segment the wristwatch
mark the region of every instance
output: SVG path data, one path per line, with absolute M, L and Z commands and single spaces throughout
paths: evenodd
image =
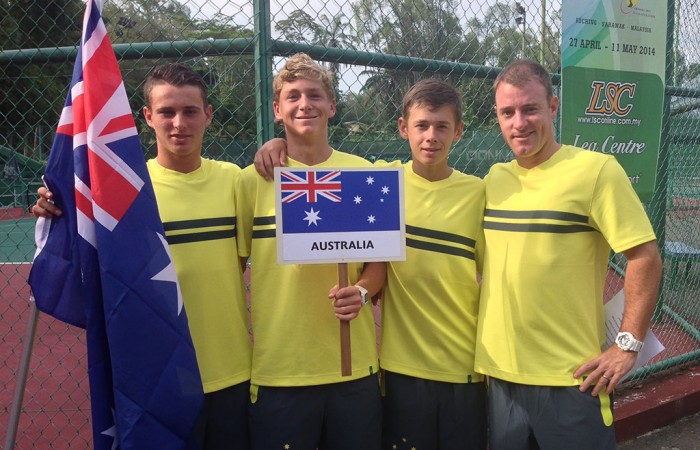
M 637 340 L 630 332 L 619 332 L 616 337 L 615 342 L 618 347 L 624 351 L 633 352 L 639 352 L 642 348 L 645 342 Z
M 370 300 L 368 296 L 368 290 L 363 287 L 359 285 L 355 285 L 355 287 L 359 290 L 361 297 L 361 306 L 363 306 L 367 304 Z

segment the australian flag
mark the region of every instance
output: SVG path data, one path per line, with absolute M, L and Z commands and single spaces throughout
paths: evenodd
M 403 178 L 402 168 L 362 168 L 324 169 L 326 168 L 277 168 L 278 202 L 276 223 L 281 224 L 277 229 L 278 244 L 281 239 L 283 258 L 278 257 L 278 261 L 299 263 L 307 260 L 311 262 L 387 261 L 403 259 L 403 248 L 405 244 L 403 204 Z
M 167 449 L 186 448 L 192 445 L 191 433 L 200 411 L 203 400 L 202 386 L 176 275 L 164 234 L 143 154 L 117 62 L 96 1 L 88 0 L 83 25 L 83 33 L 70 87 L 46 169 L 45 180 L 63 214 L 58 218 L 38 220 L 36 230 L 37 250 L 29 279 L 32 293 L 38 309 L 68 323 L 86 328 L 94 449 Z
M 352 169 L 320 170 L 306 168 L 281 170 L 281 181 L 282 203 L 285 233 L 333 232 L 352 231 L 377 231 L 399 229 L 400 225 L 399 182 L 398 170 L 392 169 L 356 170 Z

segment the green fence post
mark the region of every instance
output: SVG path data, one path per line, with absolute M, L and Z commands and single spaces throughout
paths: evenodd
M 669 130 L 671 125 L 670 120 L 670 109 L 671 95 L 665 90 L 660 142 L 661 143 L 657 166 L 656 183 L 658 190 L 652 198 L 649 209 L 652 213 L 652 223 L 657 239 L 659 250 L 663 256 L 665 244 L 665 223 L 669 177 L 668 170 L 670 154 Z M 666 50 L 667 57 L 665 75 L 666 81 L 666 87 L 674 74 L 674 41 L 675 15 L 675 1 L 669 1 L 668 6 L 667 21 L 668 19 Z M 663 308 L 664 276 L 661 277 L 656 307 L 651 321 L 657 322 L 661 320 L 663 315 Z
M 255 49 L 256 81 L 256 105 L 257 141 L 258 147 L 274 136 L 274 117 L 272 107 L 272 66 L 270 6 L 269 0 L 254 0 Z

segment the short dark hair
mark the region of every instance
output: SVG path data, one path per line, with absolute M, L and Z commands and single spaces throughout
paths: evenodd
M 502 82 L 521 88 L 529 81 L 533 80 L 540 83 L 545 89 L 548 99 L 552 98 L 554 94 L 550 75 L 542 65 L 534 61 L 525 59 L 515 61 L 504 68 L 498 75 L 493 84 L 494 93 Z
M 452 106 L 455 116 L 455 124 L 462 122 L 462 104 L 460 95 L 454 86 L 438 78 L 427 78 L 419 81 L 412 86 L 406 93 L 403 98 L 403 118 L 407 120 L 412 106 L 426 106 L 432 109 L 436 109 L 446 105 Z
M 203 102 L 206 107 L 208 104 L 208 88 L 201 76 L 191 68 L 185 65 L 177 63 L 166 63 L 155 67 L 145 82 L 143 89 L 144 99 L 146 106 L 150 107 L 150 97 L 153 87 L 157 85 L 168 84 L 179 87 L 184 86 L 193 86 L 198 87 L 201 91 Z

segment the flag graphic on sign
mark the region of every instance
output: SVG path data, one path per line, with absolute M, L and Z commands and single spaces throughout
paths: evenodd
M 312 171 L 308 171 L 296 173 L 288 171 L 281 172 L 281 187 L 283 195 L 282 202 L 288 203 L 297 199 L 304 197 L 308 203 L 315 203 L 319 196 L 323 197 L 333 202 L 340 202 L 341 198 L 337 195 L 341 190 L 341 182 L 336 180 L 340 175 L 340 171 L 334 171 L 323 174 L 318 178 L 316 172 Z
M 403 173 L 401 168 L 349 168 L 341 169 L 285 168 L 276 170 L 276 181 L 279 194 L 277 200 L 277 217 L 278 257 L 279 262 L 340 262 L 402 259 L 404 241 L 403 206 Z
M 193 445 L 191 434 L 203 401 L 202 386 L 180 292 L 139 140 L 117 62 L 97 2 L 87 1 L 81 42 L 69 91 L 47 165 L 45 180 L 63 214 L 60 218 L 38 220 L 36 230 L 37 250 L 28 282 L 38 309 L 66 322 L 86 329 L 93 429 L 93 446 L 97 449 L 134 448 L 187 448 Z

